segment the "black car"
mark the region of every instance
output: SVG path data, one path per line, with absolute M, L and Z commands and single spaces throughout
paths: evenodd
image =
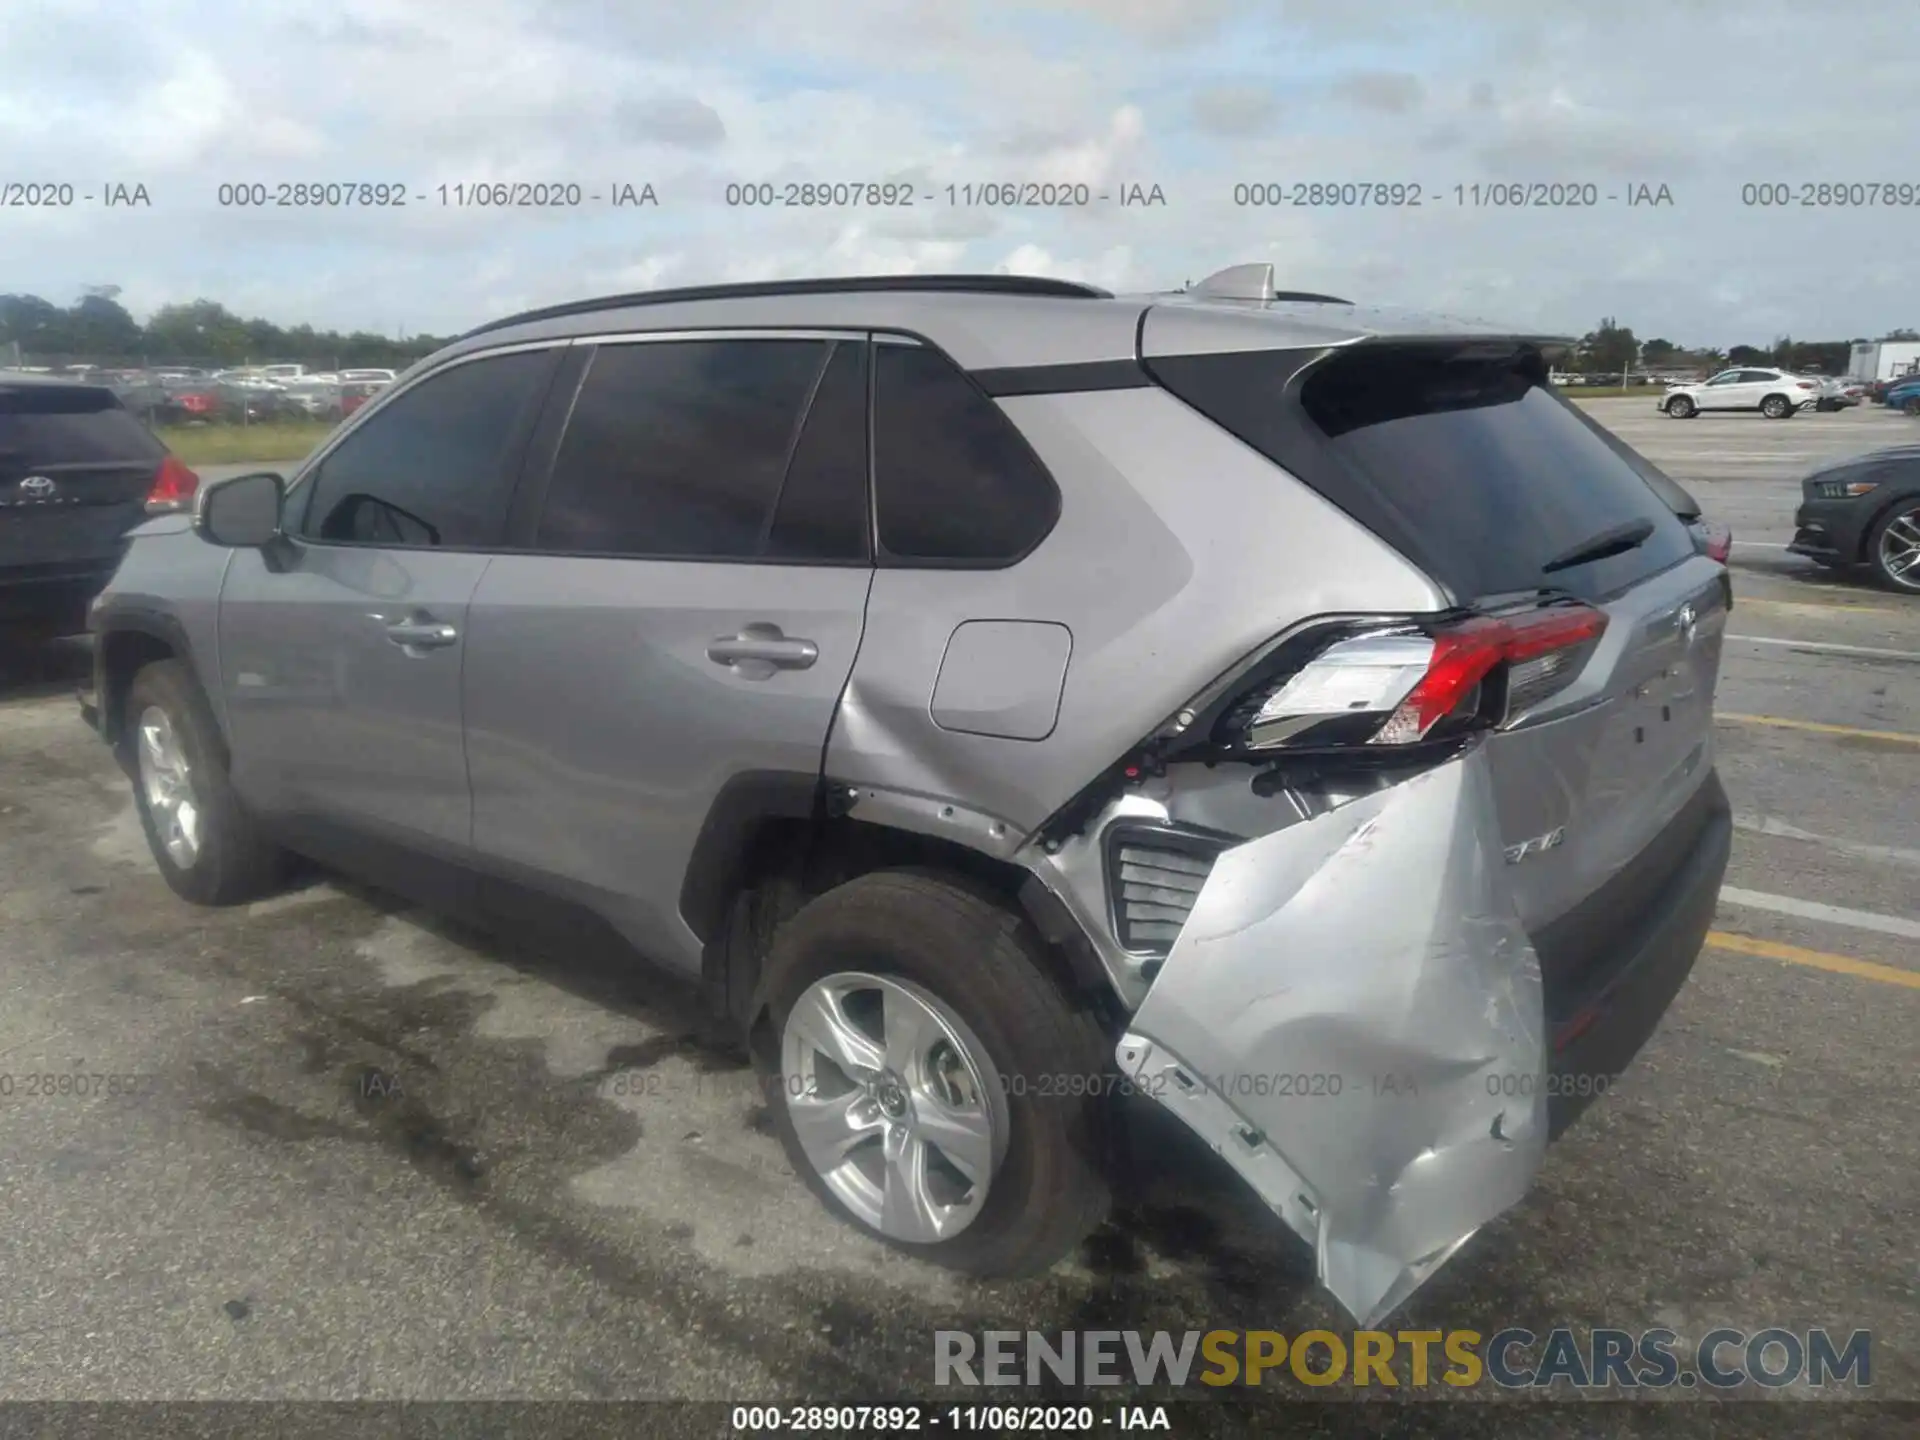
M 198 487 L 198 477 L 163 446 L 106 386 L 65 380 L 0 374 L 0 624 L 29 627 L 47 634 L 84 630 L 88 603 L 105 585 L 119 561 L 124 533 L 153 513 L 184 507 Z
M 1920 594 L 1920 445 L 1906 445 L 1851 457 L 1814 473 L 1803 480 L 1803 502 L 1795 514 L 1796 536 L 1787 549 L 1835 570 L 1867 564 L 1884 587 L 1908 594 Z

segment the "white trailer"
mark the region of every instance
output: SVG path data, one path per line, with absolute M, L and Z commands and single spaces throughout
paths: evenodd
M 1848 371 L 1849 377 L 1866 381 L 1884 380 L 1920 371 L 1920 342 L 1899 341 L 1856 344 L 1852 348 Z

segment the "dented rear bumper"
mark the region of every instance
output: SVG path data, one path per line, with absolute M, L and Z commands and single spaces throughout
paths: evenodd
M 1385 1319 L 1480 1227 L 1522 1198 L 1541 1163 L 1568 1061 L 1615 1071 L 1631 1058 L 1681 985 L 1703 938 L 1725 863 L 1724 830 L 1708 826 L 1600 992 L 1582 998 L 1590 1012 L 1571 1051 L 1544 992 L 1540 960 L 1512 902 L 1486 754 L 1477 748 L 1427 773 L 1223 852 L 1116 1052 L 1123 1072 L 1210 1143 L 1315 1252 L 1321 1281 L 1363 1327 Z M 1719 816 L 1726 807 L 1716 779 L 1708 777 Z

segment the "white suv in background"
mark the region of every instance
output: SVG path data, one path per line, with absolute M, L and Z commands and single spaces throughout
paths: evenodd
M 1744 367 L 1726 370 L 1699 384 L 1671 387 L 1657 402 L 1659 410 L 1673 418 L 1688 419 L 1703 411 L 1757 411 L 1771 419 L 1785 419 L 1818 400 L 1822 391 L 1819 381 L 1774 368 Z

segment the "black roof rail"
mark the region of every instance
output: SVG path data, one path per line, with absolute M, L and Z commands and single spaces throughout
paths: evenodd
M 558 304 L 516 314 L 478 326 L 462 335 L 461 339 L 525 323 L 637 306 L 708 300 L 842 293 L 921 292 L 996 294 L 1059 298 L 1110 299 L 1112 292 L 1094 286 L 1042 277 L 986 274 L 941 274 L 834 277 L 708 285 L 637 292 Z

